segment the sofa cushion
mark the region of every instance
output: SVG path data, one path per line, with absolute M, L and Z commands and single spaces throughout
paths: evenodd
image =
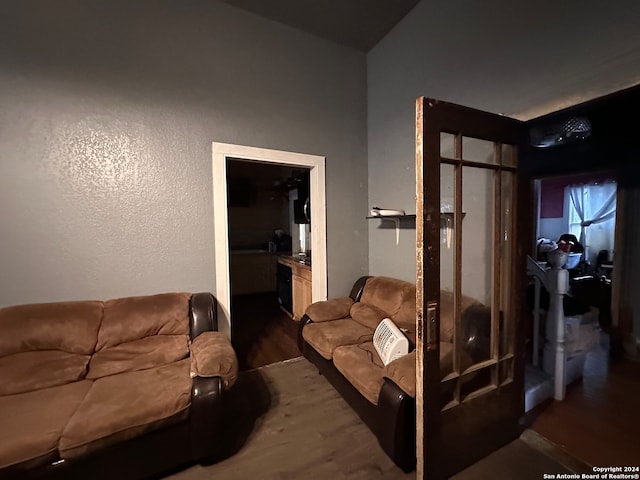
M 92 381 L 84 380 L 63 385 L 42 389 L 20 394 L 0 397 L 0 432 L 0 468 L 27 462 L 57 451 L 58 443 L 65 426 L 80 404 L 91 387 Z
M 375 330 L 381 321 L 389 316 L 386 312 L 375 306 L 363 302 L 353 303 L 350 312 L 350 314 L 354 321 L 373 330 Z
M 416 352 L 414 351 L 391 362 L 383 368 L 382 376 L 392 381 L 406 393 L 415 398 L 416 390 Z M 453 344 L 446 342 L 440 342 L 440 349 L 439 353 L 440 361 L 440 380 L 453 372 Z M 462 350 L 460 362 L 460 371 L 463 371 L 471 365 L 471 358 Z
M 334 320 L 344 318 L 348 316 L 352 305 L 354 304 L 353 300 L 349 297 L 340 297 L 338 298 L 315 302 L 308 306 L 305 312 L 314 322 L 322 322 L 330 320 Z
M 302 331 L 303 338 L 321 355 L 326 359 L 330 360 L 336 347 L 343 345 L 347 345 L 356 344 L 372 338 L 373 334 L 373 329 L 364 326 L 348 318 L 336 320 L 319 323 L 312 323 L 305 325 Z
M 16 353 L 38 350 L 59 350 L 71 353 L 87 355 L 93 354 L 96 343 L 98 330 L 102 319 L 103 303 L 98 301 L 83 301 L 79 302 L 63 302 L 22 305 L 0 308 L 0 328 L 2 332 L 0 339 L 0 357 Z
M 105 376 L 131 371 L 141 370 L 166 365 L 186 358 L 189 354 L 188 339 L 187 335 L 154 335 L 103 349 L 93 355 L 89 364 L 89 370 L 87 374 L 87 378 L 93 379 Z
M 163 294 L 122 298 L 106 301 L 104 308 L 104 317 L 98 334 L 97 351 L 128 342 L 155 335 L 187 335 L 189 328 L 188 322 L 190 293 L 165 293 Z
M 440 350 L 439 354 L 440 362 L 440 377 L 441 379 L 453 372 L 453 344 L 449 342 L 440 342 Z
M 210 377 L 220 376 L 223 380 L 226 388 L 231 387 L 237 378 L 238 372 L 238 361 L 234 350 L 229 340 L 223 333 L 216 331 L 208 331 L 202 333 L 196 337 L 190 345 L 191 355 L 191 376 Z
M 383 368 L 383 364 L 375 349 L 372 342 L 364 342 L 359 344 L 340 346 L 335 349 L 333 353 L 333 359 L 334 365 L 355 388 L 370 402 L 377 405 L 380 390 L 384 381 L 382 376 Z
M 87 365 L 91 356 L 66 352 L 58 350 L 41 350 L 16 353 L 9 355 L 0 358 L 0 395 L 12 395 L 64 384 L 76 381 L 85 377 Z
M 106 376 L 93 381 L 91 388 L 62 433 L 59 446 L 61 458 L 72 458 L 98 449 L 108 445 L 132 438 L 146 432 L 180 420 L 187 415 L 191 399 L 190 359 L 186 359 L 160 367 Z

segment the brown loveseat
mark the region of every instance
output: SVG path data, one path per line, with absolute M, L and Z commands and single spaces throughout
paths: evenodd
M 349 296 L 314 303 L 307 308 L 305 316 L 301 319 L 298 338 L 299 346 L 305 357 L 311 361 L 345 399 L 374 433 L 386 454 L 404 471 L 414 470 L 416 461 L 415 442 L 415 417 L 416 367 L 415 363 L 416 295 L 415 284 L 392 278 L 379 276 L 360 278 L 354 285 Z M 464 349 L 461 368 L 466 368 L 474 359 L 486 354 L 490 313 L 488 308 L 467 297 L 463 297 L 461 304 L 462 328 L 460 339 L 464 345 Z M 410 342 L 410 353 L 384 366 L 372 343 L 373 331 L 383 318 L 389 318 L 404 331 Z M 441 305 L 440 372 L 442 378 L 452 371 L 452 311 L 453 299 L 451 293 L 441 292 Z
M 0 472 L 0 478 L 144 478 L 188 463 L 216 461 L 224 450 L 225 434 L 221 427 L 223 392 L 233 384 L 237 375 L 237 359 L 228 339 L 217 330 L 216 303 L 212 294 L 167 293 L 100 301 L 82 301 L 12 306 L 0 309 Z

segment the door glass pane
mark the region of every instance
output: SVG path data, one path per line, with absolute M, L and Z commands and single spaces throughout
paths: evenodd
M 501 144 L 502 154 L 502 165 L 504 166 L 515 167 L 517 163 L 516 161 L 517 157 L 517 149 L 514 145 L 506 144 Z
M 454 203 L 454 176 L 455 166 L 447 164 L 441 164 L 440 190 L 441 198 L 440 206 L 441 210 L 440 231 L 440 287 L 441 291 L 440 306 L 440 332 L 441 350 L 452 348 L 453 338 L 453 298 L 455 267 L 455 254 Z M 441 361 L 441 378 L 453 372 L 453 355 L 451 354 L 447 362 Z
M 464 401 L 469 395 L 482 389 L 493 385 L 492 372 L 493 367 L 485 367 L 485 368 L 472 372 L 463 376 L 460 383 L 460 401 Z
M 457 379 L 452 379 L 441 382 L 440 387 L 440 409 L 443 410 L 456 406 L 458 402 L 455 397 L 459 396 L 456 394 L 457 386 Z
M 497 161 L 494 148 L 494 143 L 489 141 L 479 139 L 470 137 L 462 137 L 462 159 L 468 161 L 490 164 L 497 164 Z
M 501 358 L 508 354 L 513 353 L 514 333 L 513 328 L 508 327 L 513 326 L 512 299 L 513 290 L 511 286 L 514 281 L 513 265 L 509 260 L 512 256 L 514 247 L 513 243 L 514 229 L 513 221 L 515 192 L 514 188 L 515 174 L 511 172 L 501 172 L 500 204 L 501 216 L 499 261 L 501 290 L 499 328 L 500 332 L 499 349 L 499 357 Z
M 455 136 L 452 134 L 441 132 L 440 135 L 440 156 L 446 158 L 451 158 L 451 159 L 455 158 Z
M 513 380 L 513 364 L 514 358 L 510 358 L 504 360 L 500 362 L 499 367 L 499 384 L 501 385 L 506 383 L 509 381 Z
M 461 347 L 461 361 L 473 364 L 489 359 L 491 355 L 491 310 L 493 286 L 494 204 L 494 170 L 470 167 L 463 167 L 462 176 L 462 208 L 464 215 L 462 222 L 461 278 L 462 294 L 460 305 L 460 330 L 458 334 L 458 342 Z

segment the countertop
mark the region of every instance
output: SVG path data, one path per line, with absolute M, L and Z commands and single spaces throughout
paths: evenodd
M 276 254 L 263 249 L 231 249 L 230 252 L 232 254 L 267 254 L 269 253 Z
M 296 266 L 305 269 L 311 270 L 311 265 L 304 262 L 299 259 L 299 257 L 288 254 L 284 254 L 282 253 L 278 255 L 278 261 L 283 264 L 291 267 Z

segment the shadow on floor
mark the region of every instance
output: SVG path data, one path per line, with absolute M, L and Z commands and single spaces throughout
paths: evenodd
M 240 372 L 236 382 L 228 392 L 224 400 L 225 406 L 225 416 L 223 422 L 223 431 L 227 432 L 225 436 L 225 445 L 224 458 L 228 458 L 238 452 L 243 446 L 251 434 L 260 422 L 260 418 L 273 406 L 273 400 L 269 388 L 259 370 Z

